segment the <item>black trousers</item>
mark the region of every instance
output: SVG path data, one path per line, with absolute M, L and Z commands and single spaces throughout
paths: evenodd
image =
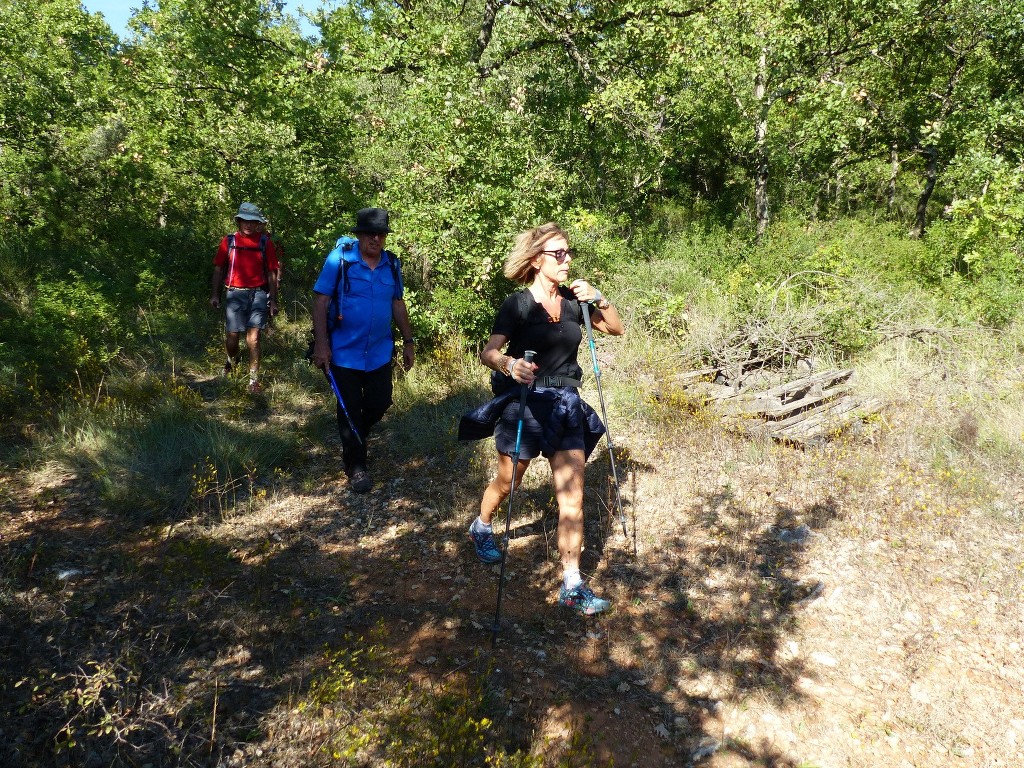
M 367 467 L 367 443 L 371 430 L 382 418 L 392 403 L 393 386 L 392 362 L 370 372 L 330 365 L 346 409 L 362 441 L 354 433 L 339 403 L 337 410 L 337 420 L 343 451 L 344 470 L 349 473 L 355 469 Z

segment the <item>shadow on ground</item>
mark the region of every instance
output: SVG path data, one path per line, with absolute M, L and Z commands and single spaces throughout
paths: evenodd
M 486 750 L 556 752 L 576 734 L 593 765 L 685 765 L 709 755 L 731 757 L 731 765 L 796 766 L 797 758 L 723 734 L 722 709 L 754 694 L 782 701 L 800 696 L 793 683 L 808 672 L 780 652 L 782 641 L 817 588 L 802 577 L 803 536 L 790 522 L 810 519 L 810 531 L 826 529 L 836 514 L 835 502 L 823 498 L 811 509 L 779 509 L 769 526 L 733 508 L 728 493 L 693 499 L 670 513 L 648 510 L 636 495 L 636 478 L 658 470 L 627 455 L 619 460 L 629 537 L 624 538 L 608 476 L 608 455 L 600 448 L 586 468 L 587 516 L 584 570 L 616 607 L 609 615 L 586 619 L 567 613 L 554 602 L 557 581 L 556 510 L 542 470 L 531 470 L 514 514 L 501 625 L 492 646 L 498 568 L 478 564 L 464 535 L 490 471 L 486 447 L 460 444 L 435 415 L 480 401 L 482 393 L 466 392 L 441 405 L 417 405 L 391 415 L 374 444 L 376 489 L 366 496 L 351 494 L 329 454 L 304 468 L 309 481 L 282 489 L 264 514 L 247 499 L 218 519 L 166 519 L 111 512 L 77 476 L 7 504 L 0 553 L 1 762 L 6 766 L 213 765 L 339 765 L 333 751 L 357 716 L 340 705 L 303 711 L 313 685 L 320 706 L 332 658 L 380 644 L 387 648 L 390 674 L 440 696 L 452 689 L 481 691 L 479 713 L 494 722 L 480 742 L 467 742 L 466 764 L 481 764 Z M 389 740 L 385 736 L 355 764 L 376 764 Z M 648 532 L 657 526 L 657 546 L 637 549 L 637 529 Z M 434 445 L 428 452 L 415 436 L 427 424 L 434 424 Z M 315 415 L 327 446 L 334 445 L 333 422 Z M 425 753 L 402 764 L 434 765 Z M 409 723 L 383 719 L 398 731 Z

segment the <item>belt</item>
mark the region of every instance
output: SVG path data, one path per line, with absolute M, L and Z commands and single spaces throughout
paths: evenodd
M 543 387 L 568 387 L 579 388 L 583 385 L 581 380 L 560 376 L 548 376 L 535 379 L 535 385 Z
M 268 285 L 262 285 L 257 287 L 249 287 L 227 286 L 225 287 L 229 290 L 250 291 L 256 291 L 260 290 L 264 291 L 268 291 Z

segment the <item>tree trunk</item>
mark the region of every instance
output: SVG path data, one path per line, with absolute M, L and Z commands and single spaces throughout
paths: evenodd
M 938 164 L 938 148 L 933 144 L 921 150 L 927 155 L 926 176 L 926 183 L 918 200 L 914 226 L 910 232 L 911 238 L 922 238 L 925 232 L 927 206 L 936 184 Z M 968 50 L 957 59 L 955 68 L 948 80 L 945 92 L 942 97 L 942 107 L 937 117 L 933 122 L 934 127 L 943 125 L 954 110 L 954 97 L 956 86 L 966 66 Z M 970 48 L 972 52 L 981 38 L 979 36 Z
M 483 18 L 473 54 L 472 59 L 473 64 L 478 64 L 490 42 L 493 32 L 493 28 L 498 10 L 502 0 L 487 0 L 485 6 Z
M 762 46 L 755 83 L 755 100 L 758 106 L 758 114 L 755 129 L 755 210 L 757 222 L 757 241 L 760 241 L 769 224 L 770 216 L 768 189 L 769 171 L 768 152 L 766 144 L 770 103 L 765 95 L 767 86 L 767 49 Z
M 890 154 L 891 170 L 888 184 L 887 195 L 887 213 L 891 216 L 894 212 L 896 203 L 897 179 L 900 168 L 900 164 L 897 144 L 894 140 L 890 147 Z
M 926 183 L 918 199 L 915 223 L 909 235 L 913 238 L 922 238 L 925 233 L 927 205 L 935 187 L 937 176 L 938 154 L 937 148 L 930 146 L 925 151 L 928 157 L 926 169 Z

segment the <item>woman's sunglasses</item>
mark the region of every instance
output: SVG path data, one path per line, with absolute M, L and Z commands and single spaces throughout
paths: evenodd
M 561 264 L 565 262 L 567 258 L 575 258 L 575 253 L 574 249 L 558 249 L 556 250 L 543 250 L 542 253 L 552 255 L 558 264 Z

